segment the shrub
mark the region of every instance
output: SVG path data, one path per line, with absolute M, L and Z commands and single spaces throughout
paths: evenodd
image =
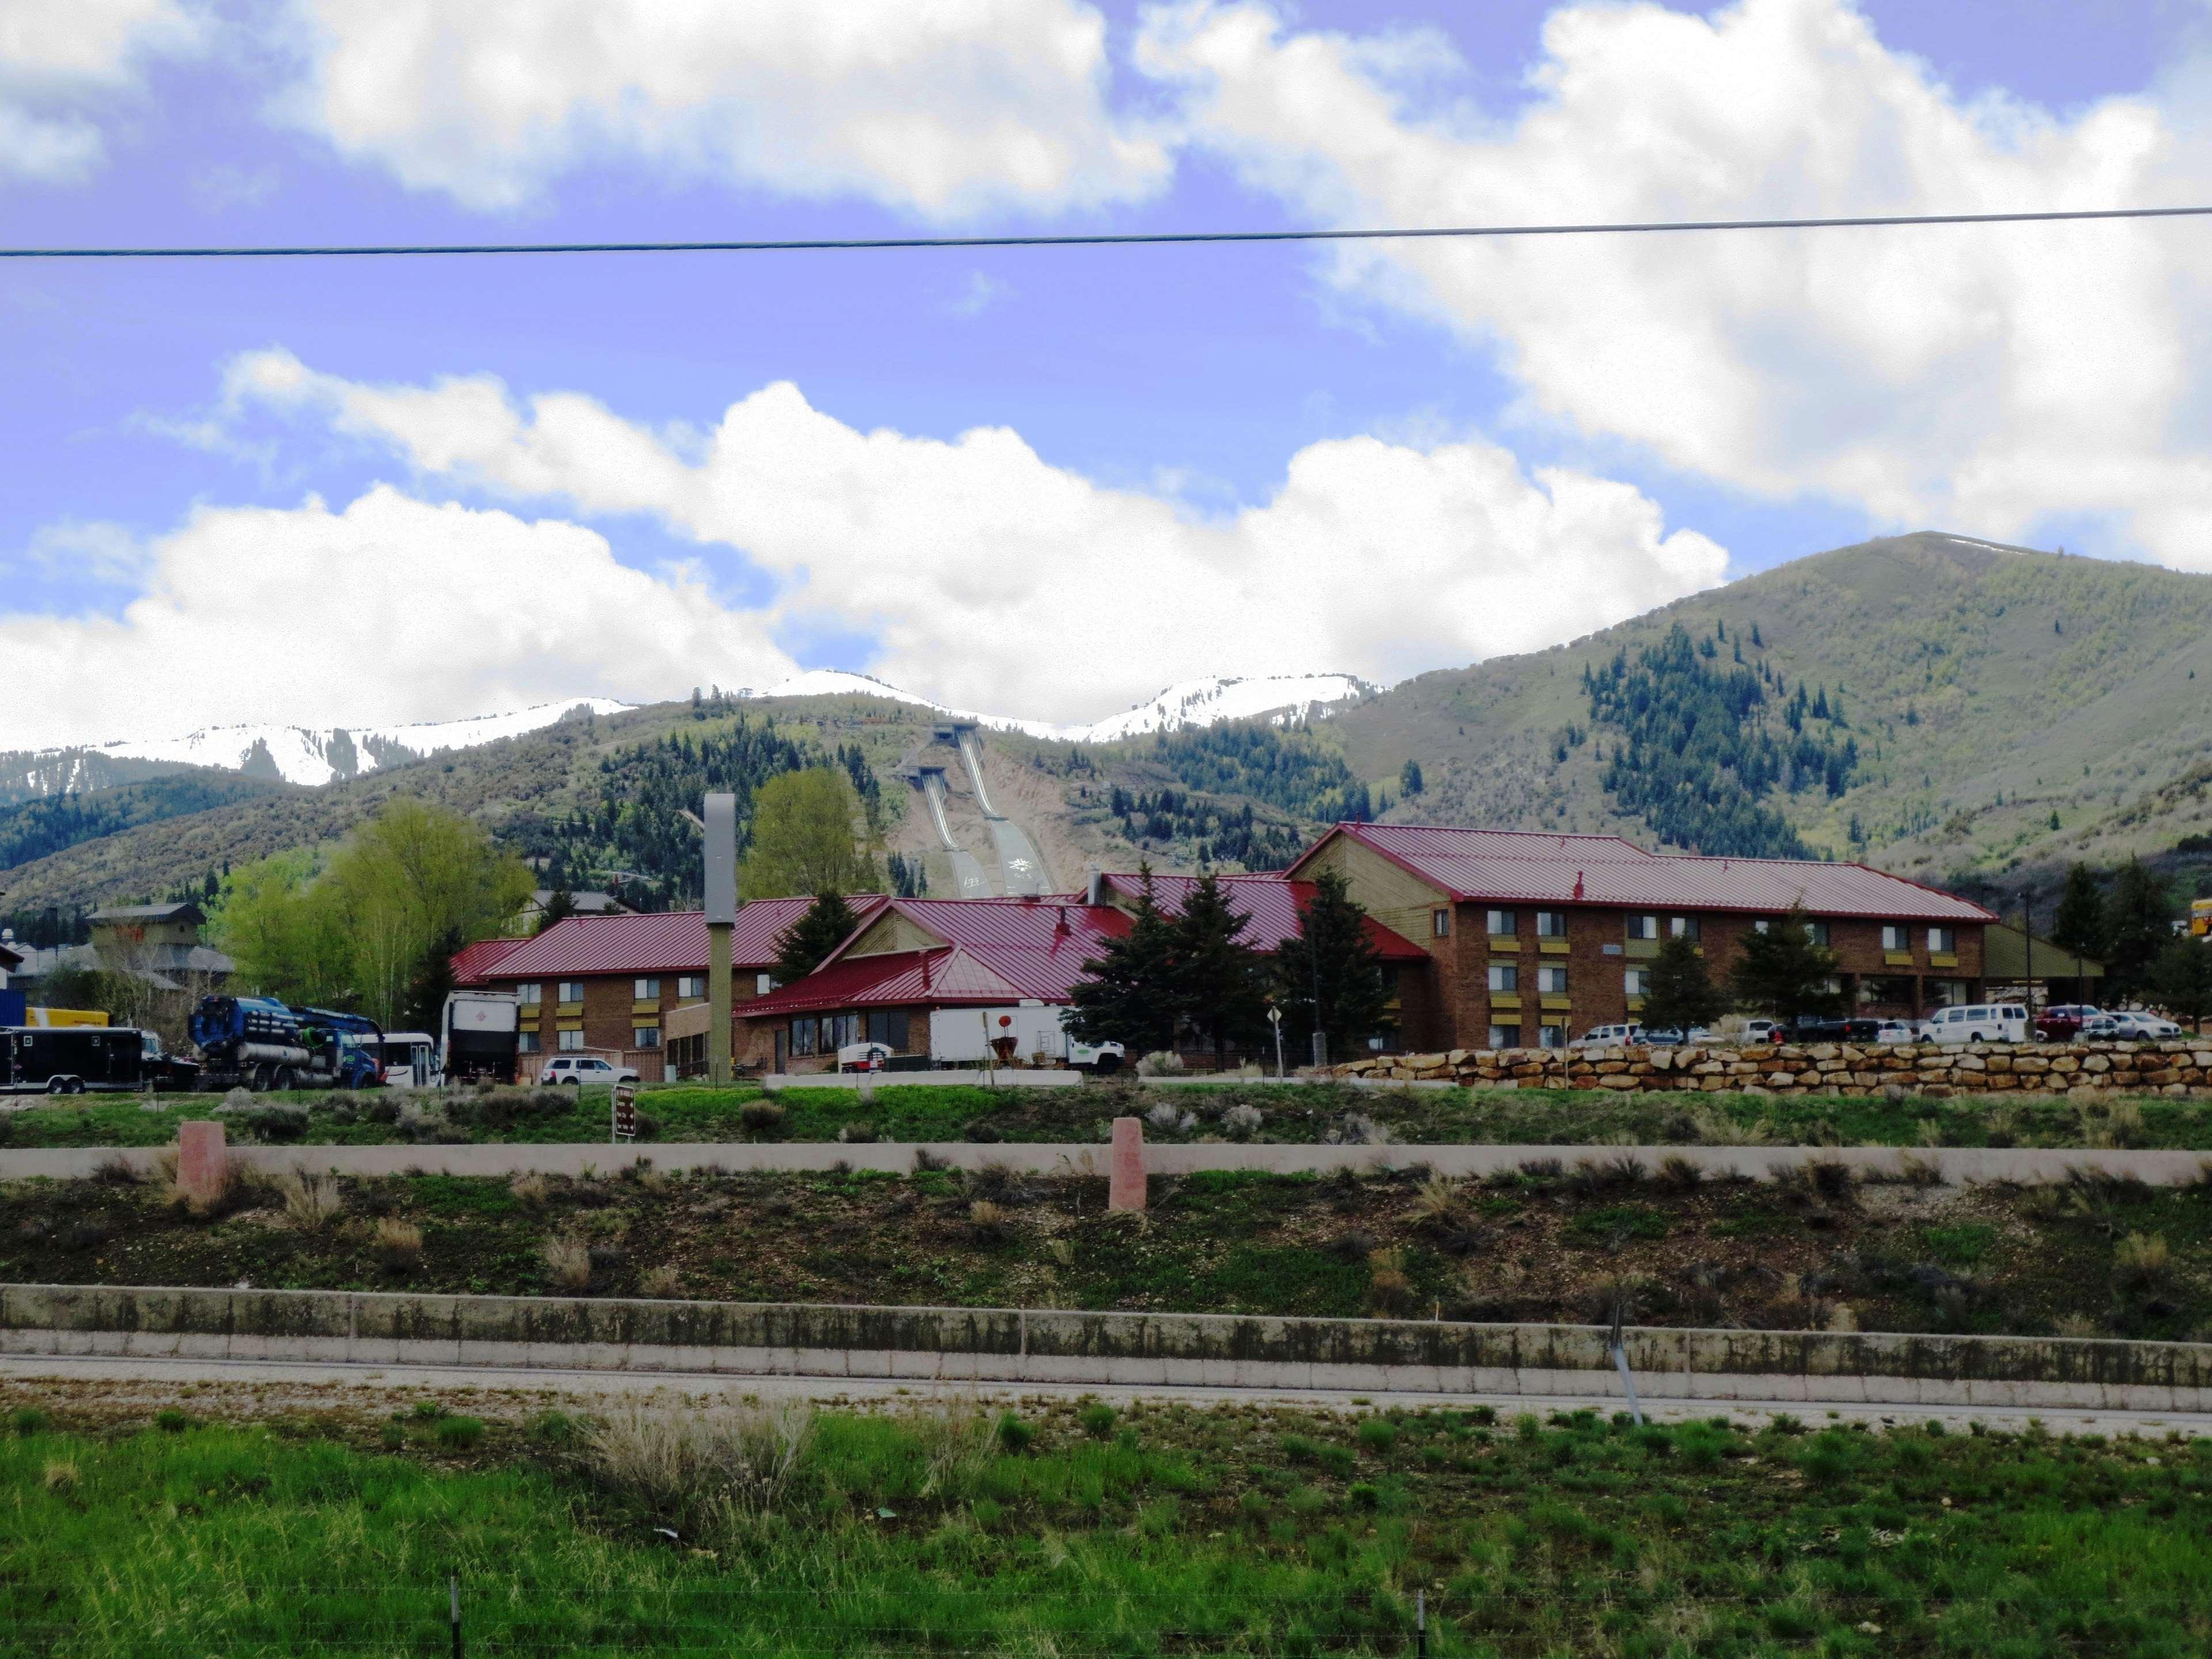
M 486 1435 L 486 1425 L 479 1419 L 471 1416 L 456 1415 L 442 1419 L 434 1426 L 434 1436 L 441 1446 L 455 1450 L 469 1450 L 481 1443 Z
M 640 1279 L 641 1293 L 647 1297 L 657 1299 L 673 1299 L 680 1294 L 681 1277 L 680 1271 L 672 1265 L 664 1264 L 648 1269 Z
M 344 1200 L 335 1176 L 304 1176 L 295 1170 L 280 1176 L 276 1188 L 283 1200 L 286 1218 L 290 1224 L 303 1231 L 320 1231 L 344 1212 Z
M 775 1101 L 763 1097 L 748 1101 L 741 1106 L 738 1115 L 741 1125 L 748 1131 L 758 1134 L 769 1134 L 780 1130 L 785 1122 L 787 1115 L 783 1107 Z
M 1146 1114 L 1146 1121 L 1152 1129 L 1163 1133 L 1186 1133 L 1196 1126 L 1197 1120 L 1192 1114 L 1181 1110 L 1171 1103 L 1159 1102 L 1152 1106 Z
M 1002 1206 L 989 1200 L 979 1199 L 971 1202 L 969 1208 L 969 1220 L 978 1240 L 987 1243 L 997 1243 L 1006 1238 L 1009 1227 L 1009 1213 Z
M 1370 1417 L 1360 1422 L 1356 1436 L 1363 1449 L 1376 1455 L 1386 1455 L 1394 1447 L 1399 1433 L 1396 1425 L 1385 1418 Z
M 555 1289 L 573 1291 L 584 1290 L 591 1281 L 592 1267 L 589 1249 L 586 1243 L 571 1236 L 548 1239 L 540 1248 L 540 1258 L 546 1270 L 549 1282 Z
M 1178 1074 L 1185 1069 L 1180 1054 L 1171 1050 L 1161 1050 L 1146 1054 L 1137 1061 L 1136 1070 L 1139 1077 L 1153 1077 Z
M 295 1143 L 306 1134 L 309 1121 L 309 1114 L 306 1107 L 287 1103 L 272 1103 L 256 1107 L 245 1114 L 247 1128 L 259 1139 L 271 1143 Z
M 373 1098 L 362 1108 L 362 1115 L 370 1122 L 385 1126 L 397 1125 L 401 1116 L 401 1104 L 397 1099 L 379 1096 Z
M 77 1483 L 78 1473 L 74 1463 L 60 1460 L 51 1460 L 44 1465 L 43 1481 L 46 1490 L 52 1492 L 64 1492 L 73 1489 Z
M 404 1425 L 397 1420 L 388 1420 L 383 1424 L 380 1434 L 380 1444 L 388 1450 L 401 1449 L 406 1443 L 406 1436 Z
M 1249 1140 L 1261 1131 L 1264 1123 L 1264 1116 L 1257 1106 L 1241 1103 L 1230 1108 L 1222 1119 L 1224 1132 L 1238 1141 Z
M 167 1433 L 179 1433 L 190 1426 L 192 1420 L 189 1413 L 177 1407 L 165 1407 L 155 1413 L 154 1423 L 157 1429 Z
M 1001 1414 L 996 1424 L 995 1433 L 999 1445 L 1006 1452 L 1013 1455 L 1020 1455 L 1027 1450 L 1034 1439 L 1035 1427 L 1012 1410 Z
M 528 1208 L 536 1209 L 544 1207 L 550 1197 L 550 1183 L 542 1174 L 519 1174 L 510 1178 L 509 1190 L 517 1201 Z
M 1094 1438 L 1105 1439 L 1110 1435 L 1117 1420 L 1117 1413 L 1114 1407 L 1100 1401 L 1093 1401 L 1085 1405 L 1078 1413 L 1078 1421 L 1082 1429 Z
M 963 1139 L 970 1144 L 997 1144 L 1003 1139 L 999 1129 L 986 1119 L 977 1119 L 968 1123 L 963 1129 Z
M 708 1412 L 659 1412 L 636 1407 L 594 1423 L 585 1436 L 581 1462 L 586 1473 L 601 1487 L 684 1525 L 709 1518 L 726 1506 L 743 1515 L 763 1515 L 781 1509 L 814 1431 L 811 1410 L 801 1402 L 725 1404 Z
M 1686 1190 L 1698 1187 L 1704 1177 L 1701 1166 L 1679 1153 L 1669 1153 L 1661 1159 L 1657 1173 L 1660 1183 L 1672 1188 Z
M 12 1430 L 16 1435 L 27 1437 L 43 1431 L 48 1421 L 47 1414 L 41 1409 L 27 1407 L 16 1408 L 10 1415 L 9 1423 Z
M 408 1272 L 420 1264 L 423 1251 L 423 1233 L 416 1224 L 388 1217 L 379 1220 L 372 1231 L 370 1242 L 372 1255 L 387 1273 L 399 1273 Z
M 92 1178 L 100 1183 L 118 1186 L 136 1186 L 142 1179 L 140 1172 L 121 1152 L 115 1152 L 103 1158 L 95 1168 Z
M 532 1418 L 526 1426 L 526 1431 L 532 1441 L 547 1446 L 567 1446 L 576 1437 L 576 1426 L 573 1419 L 560 1410 L 550 1409 L 539 1413 Z
M 873 1125 L 856 1121 L 845 1124 L 838 1132 L 836 1139 L 842 1144 L 871 1144 L 878 1140 L 878 1134 Z
M 2172 1266 L 2171 1251 L 2163 1234 L 2131 1231 L 2120 1240 L 2114 1250 L 2114 1271 L 2123 1284 L 2145 1289 L 2156 1288 L 2170 1278 Z
M 1463 1215 L 1463 1194 L 1462 1182 L 1432 1176 L 1417 1191 L 1412 1208 L 1416 1221 L 1437 1227 L 1449 1227 L 1458 1224 Z
M 1411 1281 L 1405 1269 L 1405 1252 L 1393 1247 L 1372 1251 L 1369 1258 L 1370 1271 L 1369 1301 L 1380 1312 L 1401 1312 L 1411 1297 Z

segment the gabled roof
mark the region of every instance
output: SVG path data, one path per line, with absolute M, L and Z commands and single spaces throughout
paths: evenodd
M 165 903 L 105 908 L 93 911 L 88 920 L 94 922 L 187 921 L 197 926 L 204 921 L 204 914 L 198 905 L 188 900 Z
M 1772 915 L 1799 902 L 1814 915 L 1987 923 L 1994 914 L 1966 900 L 1860 864 L 1653 854 L 1621 838 L 1395 824 L 1338 823 L 1304 852 L 1287 873 L 1294 876 L 1336 837 L 1350 838 L 1415 875 L 1454 901 L 1638 906 Z
M 798 982 L 738 1006 L 741 1018 L 756 1018 L 872 1006 L 1000 1006 L 1018 1003 L 1029 994 L 964 949 L 945 948 L 848 957 L 827 963 Z
M 1273 954 L 1285 940 L 1297 935 L 1302 911 L 1316 892 L 1314 884 L 1269 873 L 1218 876 L 1218 880 L 1233 910 L 1249 919 L 1240 942 L 1262 954 Z M 1364 920 L 1364 931 L 1370 944 L 1383 960 L 1422 960 L 1427 954 L 1421 947 L 1370 916 Z M 1164 915 L 1178 915 L 1198 884 L 1198 877 L 1154 874 L 1152 878 L 1154 903 Z M 1101 883 L 1133 904 L 1145 889 L 1142 876 L 1115 873 L 1101 876 Z
M 451 959 L 451 970 L 455 984 L 465 987 L 481 984 L 490 969 L 528 940 L 518 938 L 500 938 L 483 940 L 467 945 Z
M 496 981 L 579 978 L 601 975 L 708 971 L 708 935 L 703 911 L 568 916 L 501 957 L 480 976 Z M 773 965 L 778 954 L 778 940 L 814 903 L 809 897 L 755 900 L 739 908 L 732 932 L 732 963 L 738 970 L 756 971 Z M 846 900 L 864 923 L 882 908 L 881 896 L 859 894 Z

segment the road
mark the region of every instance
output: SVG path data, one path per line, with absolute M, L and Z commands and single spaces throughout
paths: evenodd
M 162 1403 L 185 1389 L 236 1389 L 260 1411 L 280 1411 L 350 1392 L 521 1395 L 534 1407 L 553 1401 L 596 1401 L 638 1397 L 708 1401 L 733 1395 L 865 1404 L 905 1398 L 945 1396 L 990 1401 L 1100 1400 L 1210 1406 L 1258 1404 L 1346 1412 L 1493 1407 L 1502 1418 L 1589 1409 L 1614 1412 L 1625 1404 L 1616 1397 L 1343 1392 L 1305 1389 L 994 1383 L 766 1376 L 738 1377 L 690 1372 L 17 1355 L 0 1357 L 0 1387 L 12 1398 L 65 1389 L 71 1397 L 121 1394 Z M 1960 1430 L 1977 1422 L 1992 1429 L 2024 1430 L 2033 1422 L 2052 1434 L 2185 1436 L 2212 1432 L 2212 1418 L 2182 1413 L 1813 1403 L 1778 1401 L 1644 1401 L 1646 1417 L 1664 1423 L 1725 1417 L 1752 1426 L 1784 1414 L 1808 1422 L 1865 1422 L 1879 1425 L 1936 1421 Z

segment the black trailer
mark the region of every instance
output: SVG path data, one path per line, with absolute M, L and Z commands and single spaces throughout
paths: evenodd
M 143 1034 L 136 1028 L 94 1026 L 0 1028 L 0 1093 L 43 1092 L 58 1095 L 97 1091 L 126 1091 L 138 1089 L 145 1079 Z

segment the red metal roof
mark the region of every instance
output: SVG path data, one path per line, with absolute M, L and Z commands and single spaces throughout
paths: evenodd
M 485 976 L 503 981 L 585 977 L 605 975 L 708 971 L 708 937 L 703 911 L 569 916 L 501 957 Z M 814 902 L 808 897 L 757 900 L 738 908 L 732 933 L 733 968 L 753 972 L 775 963 L 779 939 Z M 882 908 L 881 896 L 863 894 L 847 900 L 864 925 Z
M 455 985 L 465 987 L 481 985 L 491 968 L 522 945 L 528 943 L 526 939 L 501 938 L 483 940 L 469 945 L 451 959 L 451 970 Z
M 1240 941 L 1261 954 L 1273 954 L 1285 940 L 1298 933 L 1300 913 L 1316 891 L 1313 883 L 1290 880 L 1275 874 L 1219 875 L 1217 878 L 1233 910 L 1249 920 Z M 1385 960 L 1422 960 L 1428 954 L 1415 944 L 1370 916 L 1364 920 L 1364 933 L 1379 956 Z M 1155 874 L 1152 878 L 1154 902 L 1164 914 L 1177 916 L 1200 879 L 1190 876 Z M 1108 873 L 1101 879 L 1133 902 L 1143 890 L 1142 876 Z
M 750 1019 L 872 1006 L 995 1006 L 1018 1003 L 1026 994 L 963 949 L 947 948 L 851 957 L 829 963 L 799 981 L 738 1006 L 739 1016 Z
M 1653 854 L 1620 838 L 1395 824 L 1339 823 L 1302 854 L 1292 873 L 1334 836 L 1344 836 L 1364 844 L 1459 901 L 1569 903 L 1777 914 L 1798 902 L 1814 915 L 1978 922 L 1996 920 L 1992 913 L 1966 900 L 1860 864 Z

